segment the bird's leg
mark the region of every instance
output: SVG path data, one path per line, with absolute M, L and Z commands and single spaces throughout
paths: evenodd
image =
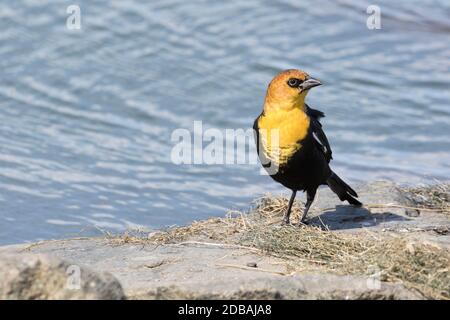
M 296 194 L 297 190 L 293 190 L 291 197 L 288 204 L 288 208 L 284 216 L 283 220 L 283 224 L 289 224 L 290 222 L 290 216 L 293 203 L 296 196 Z
M 307 190 L 307 202 L 306 202 L 304 210 L 300 220 L 299 219 L 298 225 L 300 226 L 307 223 L 304 222 L 304 220 L 314 200 L 316 192 L 316 189 L 312 190 Z

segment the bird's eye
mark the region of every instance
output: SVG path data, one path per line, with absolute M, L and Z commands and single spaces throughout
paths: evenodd
M 295 78 L 290 78 L 288 81 L 288 85 L 291 87 L 295 88 L 299 86 L 301 82 L 299 79 Z

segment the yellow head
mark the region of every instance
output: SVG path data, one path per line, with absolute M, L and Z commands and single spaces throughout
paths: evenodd
M 304 109 L 304 100 L 309 90 L 313 87 L 321 85 L 321 82 L 311 77 L 306 73 L 300 70 L 290 69 L 282 72 L 273 78 L 268 87 L 265 100 L 264 111 L 289 110 L 296 108 Z

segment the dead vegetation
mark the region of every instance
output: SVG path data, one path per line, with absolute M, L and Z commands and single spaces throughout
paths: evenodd
M 120 243 L 141 243 L 157 245 L 174 244 L 188 241 L 205 242 L 255 249 L 262 254 L 276 256 L 283 259 L 289 272 L 329 272 L 337 274 L 350 274 L 376 276 L 382 281 L 399 282 L 410 288 L 418 291 L 427 298 L 450 299 L 450 251 L 436 245 L 416 242 L 397 236 L 366 231 L 354 234 L 332 231 L 320 227 L 308 226 L 299 227 L 279 225 L 287 205 L 287 198 L 266 196 L 257 200 L 250 213 L 230 212 L 223 218 L 214 218 L 193 223 L 189 226 L 172 228 L 151 234 L 145 238 L 125 235 L 114 240 Z M 411 189 L 408 191 L 423 202 L 415 202 L 430 209 L 448 210 L 449 206 L 448 186 L 440 186 L 434 189 Z M 302 212 L 300 204 L 295 202 L 292 215 L 294 224 Z
M 408 199 L 415 205 L 420 208 L 437 210 L 444 213 L 450 215 L 450 184 L 441 182 L 433 185 L 411 188 L 404 188 L 404 191 Z

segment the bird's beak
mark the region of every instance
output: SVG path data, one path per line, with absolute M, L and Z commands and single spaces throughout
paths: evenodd
M 321 85 L 322 83 L 318 80 L 313 78 L 309 78 L 303 82 L 299 87 L 300 90 L 301 88 L 301 91 L 305 91 L 317 86 Z

